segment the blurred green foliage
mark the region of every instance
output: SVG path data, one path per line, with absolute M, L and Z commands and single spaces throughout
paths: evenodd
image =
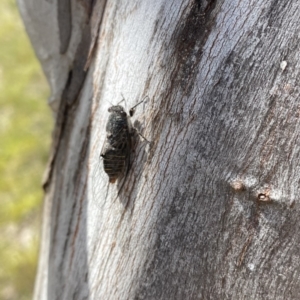
M 51 130 L 53 122 L 50 110 L 47 105 L 46 100 L 49 92 L 48 87 L 40 66 L 35 56 L 25 31 L 14 0 L 0 0 L 0 7 L 0 130 L 0 253 L 0 299 L 7 300 L 16 299 L 20 300 L 31 299 L 37 265 L 43 193 L 41 187 L 41 179 L 46 164 L 50 143 Z

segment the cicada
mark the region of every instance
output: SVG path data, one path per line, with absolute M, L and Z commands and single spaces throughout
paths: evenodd
M 132 146 L 132 136 L 133 134 L 131 122 L 127 114 L 124 109 L 121 105 L 111 106 L 108 110 L 110 114 L 106 127 L 106 139 L 101 153 L 101 157 L 103 158 L 104 171 L 106 172 L 109 177 L 109 183 L 115 183 L 117 179 L 123 175 L 128 173 L 129 169 L 130 161 L 130 154 Z
M 129 114 L 126 113 L 124 109 L 121 105 L 114 105 L 109 108 L 108 111 L 110 113 L 108 121 L 106 127 L 106 137 L 101 153 L 101 157 L 103 158 L 103 162 L 104 170 L 107 174 L 109 178 L 109 183 L 115 183 L 117 179 L 122 178 L 125 174 L 125 179 L 128 174 L 130 166 L 130 155 L 132 151 L 133 137 L 136 131 L 133 127 L 130 118 L 134 113 L 135 107 L 144 101 L 143 100 L 130 109 Z

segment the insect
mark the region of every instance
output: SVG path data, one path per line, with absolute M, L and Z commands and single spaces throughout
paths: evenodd
M 129 171 L 130 165 L 130 156 L 132 149 L 133 137 L 136 131 L 133 127 L 130 119 L 133 115 L 136 107 L 146 99 L 144 99 L 129 110 L 129 115 L 125 112 L 124 108 L 120 105 L 114 105 L 109 108 L 108 111 L 110 114 L 106 127 L 106 138 L 100 155 L 103 159 L 103 163 L 104 169 L 109 178 L 109 183 L 114 183 L 125 175 L 124 181 L 120 189 L 121 190 Z

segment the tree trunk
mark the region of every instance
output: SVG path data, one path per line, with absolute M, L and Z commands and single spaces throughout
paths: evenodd
M 39 27 L 28 15 L 39 16 L 43 22 L 42 9 L 29 10 L 38 0 L 18 1 L 29 34 L 52 87 L 52 101 L 59 103 L 53 146 L 45 187 L 46 191 L 42 245 L 34 299 L 292 299 L 298 299 L 300 292 L 299 275 L 300 236 L 299 223 L 299 161 L 300 147 L 298 141 L 300 107 L 298 102 L 300 9 L 297 1 L 212 1 L 128 1 L 89 1 L 63 1 L 58 6 L 50 1 L 43 4 L 52 12 L 51 23 Z M 131 167 L 128 175 L 110 185 L 100 155 L 105 138 L 109 106 L 118 104 L 124 94 L 127 109 L 147 97 L 137 108 L 133 120 L 135 127 L 149 142 L 138 137 L 131 152 Z M 46 46 L 51 35 L 51 50 Z

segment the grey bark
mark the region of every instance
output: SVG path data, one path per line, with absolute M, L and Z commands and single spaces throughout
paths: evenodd
M 70 76 L 63 89 L 52 87 L 60 102 L 48 175 L 45 181 L 46 191 L 42 245 L 34 299 L 298 299 L 300 292 L 299 278 L 300 274 L 299 181 L 300 168 L 299 163 L 299 54 L 300 10 L 297 1 L 234 1 L 230 0 L 214 1 L 94 1 L 86 8 L 81 1 L 71 0 L 72 15 L 67 18 L 71 23 L 71 39 L 67 41 L 68 32 L 57 33 L 55 43 L 52 47 L 59 58 L 66 59 L 65 48 L 73 54 L 62 71 Z M 105 125 L 108 117 L 107 108 L 121 99 L 123 94 L 129 108 L 148 95 L 150 100 L 137 109 L 134 122 L 143 135 L 152 142 L 149 146 L 142 138 L 136 142 L 131 169 L 123 189 L 119 191 L 121 182 L 110 186 L 99 157 L 105 137 Z M 32 37 L 38 32 L 44 36 L 61 23 L 57 21 L 45 28 L 32 26 L 23 12 L 28 31 L 38 55 L 42 42 Z M 56 3 L 47 2 L 56 13 Z M 55 69 L 55 56 L 49 68 Z M 20 7 L 28 5 L 19 0 Z

